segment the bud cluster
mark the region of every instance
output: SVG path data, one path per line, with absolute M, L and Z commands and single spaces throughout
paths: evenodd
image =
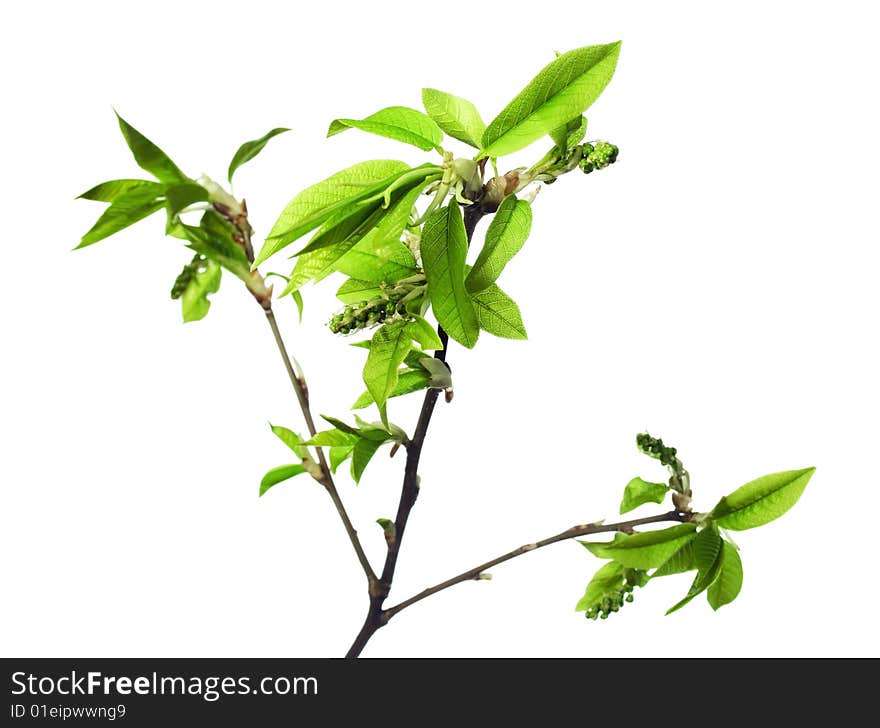
M 626 604 L 634 601 L 633 591 L 636 586 L 644 586 L 648 581 L 646 572 L 635 569 L 627 569 L 623 583 L 618 587 L 604 594 L 593 606 L 586 610 L 585 615 L 588 620 L 605 619 L 611 614 L 618 612 Z
M 595 170 L 603 169 L 616 161 L 618 156 L 619 150 L 616 145 L 602 141 L 596 141 L 595 144 L 587 143 L 583 144 L 582 149 L 582 157 L 578 163 L 581 170 L 586 174 L 590 173 Z
M 176 300 L 180 298 L 196 275 L 202 272 L 206 269 L 209 260 L 198 252 L 194 257 L 191 262 L 185 265 L 173 284 L 171 291 L 171 296 L 172 300 Z
M 675 467 L 677 463 L 677 448 L 665 446 L 662 439 L 653 437 L 646 433 L 642 433 L 637 436 L 637 446 L 640 451 L 646 455 L 659 460 L 664 465 L 668 467 Z
M 423 298 L 426 288 L 423 276 L 419 276 L 418 282 L 400 282 L 383 290 L 380 294 L 367 300 L 347 305 L 343 311 L 333 316 L 328 324 L 331 332 L 344 335 L 382 324 L 407 320 L 412 318 L 408 312 L 408 305 Z

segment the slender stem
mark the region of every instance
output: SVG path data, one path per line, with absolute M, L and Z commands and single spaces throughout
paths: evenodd
M 384 602 L 390 592 L 405 531 L 410 513 L 416 502 L 419 491 L 418 469 L 421 455 L 430 422 L 440 391 L 436 389 L 428 389 L 425 395 L 417 424 L 412 438 L 407 445 L 407 457 L 402 488 L 395 520 L 394 538 L 389 542 L 385 561 L 376 594 L 372 594 L 369 608 L 364 624 L 346 655 L 350 658 L 358 656 L 374 633 L 388 622 L 388 617 L 383 608 Z M 464 223 L 469 246 L 478 222 L 486 214 L 478 202 L 464 208 Z M 445 362 L 448 350 L 448 334 L 439 326 L 438 333 L 443 347 L 434 353 L 435 358 Z
M 679 511 L 671 511 L 660 515 L 611 524 L 594 523 L 575 526 L 555 535 L 537 542 L 524 545 L 426 589 L 396 605 L 384 610 L 385 622 L 404 609 L 430 596 L 462 582 L 477 579 L 485 570 L 540 548 L 572 538 L 604 532 L 628 532 L 637 526 L 668 521 L 683 522 L 690 520 L 692 514 Z
M 340 517 L 368 581 L 370 592 L 374 592 L 377 579 L 375 573 L 364 551 L 356 530 L 349 517 L 333 480 L 331 471 L 321 447 L 316 447 L 317 456 L 321 469 L 321 482 L 329 494 Z M 305 380 L 296 374 L 279 330 L 273 311 L 270 306 L 265 312 L 266 317 L 298 400 L 309 432 L 312 437 L 317 433 L 310 407 Z

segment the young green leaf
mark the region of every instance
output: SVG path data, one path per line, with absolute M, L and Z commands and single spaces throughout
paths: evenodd
M 737 597 L 741 589 L 743 577 L 742 563 L 736 548 L 731 544 L 725 541 L 722 545 L 720 560 L 719 572 L 716 579 L 709 587 L 707 593 L 708 601 L 714 611 L 731 602 Z
M 409 369 L 399 372 L 397 381 L 392 391 L 388 396 L 389 399 L 395 397 L 422 390 L 428 387 L 431 377 L 427 372 L 421 369 Z M 364 391 L 352 406 L 353 410 L 364 409 L 375 402 L 369 391 Z
M 323 419 L 337 429 L 346 433 L 357 436 L 361 436 L 360 430 L 336 418 L 325 415 L 321 415 L 322 420 Z
M 230 183 L 234 173 L 238 168 L 258 155 L 272 138 L 282 133 L 289 131 L 289 128 L 274 128 L 259 139 L 248 141 L 242 144 L 233 156 L 228 169 L 228 179 Z
M 367 465 L 383 442 L 378 441 L 365 438 L 361 438 L 355 445 L 352 452 L 352 460 L 351 471 L 353 479 L 358 484 Z
M 135 187 L 119 195 L 103 213 L 95 224 L 82 238 L 76 249 L 88 246 L 106 238 L 162 209 L 165 200 L 156 197 L 156 190 L 152 187 Z
M 774 520 L 782 515 L 794 505 L 802 494 L 816 468 L 809 468 L 800 470 L 786 471 L 763 476 L 744 485 L 729 495 L 722 498 L 709 515 L 717 525 L 730 530 L 744 530 L 762 525 Z
M 363 379 L 381 414 L 383 423 L 387 425 L 386 402 L 398 381 L 398 370 L 411 346 L 412 338 L 407 329 L 406 325 L 401 322 L 394 324 L 381 326 L 371 339 L 371 347 L 363 371 Z
M 428 384 L 431 388 L 444 389 L 451 389 L 453 386 L 451 372 L 447 364 L 443 361 L 434 357 L 423 356 L 418 362 L 420 366 L 428 372 L 430 376 Z
M 265 474 L 261 482 L 259 495 L 262 496 L 270 489 L 277 484 L 297 475 L 306 472 L 305 466 L 299 464 L 289 464 L 280 466 L 272 469 Z
M 495 284 L 471 295 L 480 328 L 498 337 L 521 340 L 527 339 L 527 333 L 522 320 L 520 310 L 516 303 Z
M 292 292 L 291 296 L 297 308 L 298 312 L 298 317 L 299 323 L 302 323 L 303 312 L 304 308 L 304 304 L 303 297 L 300 291 L 297 290 Z
M 363 235 L 365 228 L 356 230 L 348 238 L 334 245 L 316 250 L 298 257 L 288 284 L 282 295 L 286 294 L 298 289 L 311 279 L 320 280 L 337 270 L 340 260 L 355 247 L 381 249 L 387 243 L 399 240 L 401 234 L 409 219 L 415 199 L 421 191 L 421 185 L 425 184 L 424 180 L 412 189 L 407 191 L 393 203 L 376 222 L 375 226 Z M 331 224 L 328 220 L 327 227 Z
M 184 209 L 195 203 L 209 200 L 209 195 L 208 190 L 198 184 L 191 182 L 182 183 L 168 186 L 165 191 L 166 203 L 169 219 L 172 220 Z
M 659 567 L 684 544 L 693 538 L 697 527 L 692 523 L 684 523 L 665 529 L 630 535 L 616 534 L 613 542 L 599 543 L 580 541 L 589 551 L 599 558 L 612 559 L 627 567 L 645 570 Z
M 335 264 L 337 271 L 374 286 L 378 283 L 391 283 L 417 274 L 418 270 L 412 253 L 406 245 L 396 240 L 383 243 L 373 235 L 368 235 L 342 256 Z M 369 295 L 356 300 L 365 300 Z
M 435 89 L 425 88 L 422 92 L 422 99 L 424 107 L 428 114 L 445 133 L 479 150 L 482 137 L 486 127 L 476 107 L 470 102 L 462 98 Z
M 359 435 L 353 435 L 336 429 L 318 432 L 303 444 L 307 446 L 326 447 L 343 447 L 355 445 Z
M 361 437 L 381 443 L 392 441 L 404 442 L 408 441 L 406 434 L 402 429 L 393 423 L 375 422 L 366 422 L 355 413 L 355 419 L 359 427 L 358 431 Z
M 335 473 L 337 470 L 340 464 L 350 457 L 354 449 L 354 445 L 349 446 L 331 446 L 329 449 L 329 456 L 331 472 Z
M 404 162 L 393 160 L 372 160 L 353 165 L 304 190 L 291 200 L 282 212 L 269 234 L 255 262 L 258 265 L 303 235 L 321 225 L 345 205 L 364 199 L 388 186 L 396 178 L 410 169 Z
M 649 482 L 645 481 L 639 477 L 631 479 L 625 488 L 619 512 L 622 514 L 630 511 L 641 505 L 650 502 L 661 504 L 670 488 L 666 484 Z
M 205 270 L 197 273 L 191 279 L 181 295 L 181 301 L 183 321 L 188 322 L 199 320 L 206 316 L 211 305 L 207 298 L 209 294 L 216 293 L 219 289 L 222 271 L 219 265 L 212 261 L 208 261 Z
M 414 346 L 407 355 L 404 360 L 405 365 L 410 368 L 415 369 L 425 368 L 422 364 L 422 359 L 428 357 L 433 358 L 427 353 L 422 351 L 417 347 Z
M 590 609 L 600 602 L 605 595 L 619 590 L 624 585 L 624 566 L 614 560 L 600 567 L 587 586 L 584 594 L 575 607 L 575 611 L 585 611 Z
M 79 195 L 77 199 L 85 199 L 112 203 L 119 197 L 136 188 L 150 188 L 154 190 L 154 197 L 160 197 L 165 189 L 165 185 L 161 183 L 147 180 L 131 179 L 121 179 L 108 181 L 100 184 Z
M 430 323 L 420 316 L 414 315 L 412 321 L 406 324 L 406 330 L 412 340 L 417 342 L 424 350 L 439 350 L 443 348 L 443 344 L 435 329 Z
M 497 280 L 506 265 L 523 246 L 529 234 L 532 221 L 531 207 L 527 201 L 517 199 L 511 194 L 501 204 L 487 229 L 483 247 L 466 280 L 467 290 L 473 293 L 486 289 Z
M 655 578 L 677 574 L 697 569 L 696 557 L 694 549 L 694 540 L 697 534 L 694 534 L 691 539 L 684 544 L 663 563 L 650 577 Z
M 421 242 L 421 255 L 426 277 L 429 285 L 429 293 L 434 314 L 440 324 L 452 338 L 467 348 L 474 348 L 479 334 L 479 324 L 473 304 L 467 294 L 464 282 L 464 274 L 468 243 L 460 211 L 456 202 L 452 200 L 448 206 L 437 210 L 428 217 L 423 227 Z
M 375 297 L 382 292 L 382 288 L 375 282 L 353 278 L 348 278 L 340 287 L 336 293 L 336 297 L 345 304 L 356 303 Z
M 152 173 L 159 181 L 171 184 L 188 181 L 188 178 L 178 168 L 165 153 L 128 123 L 117 113 L 118 122 L 123 135 L 138 165 L 146 171 Z
M 712 585 L 718 576 L 721 565 L 722 541 L 716 528 L 710 526 L 701 531 L 693 541 L 694 556 L 698 572 L 688 592 L 684 598 L 666 612 L 667 616 L 680 609 Z
M 270 428 L 275 435 L 300 458 L 305 458 L 308 454 L 307 448 L 302 443 L 302 439 L 295 433 L 286 427 L 273 425 L 270 424 Z
M 558 148 L 564 153 L 566 153 L 580 143 L 585 138 L 587 127 L 587 118 L 581 115 L 573 119 L 567 123 L 551 131 L 550 136 Z
M 620 41 L 610 44 L 580 48 L 561 55 L 545 67 L 499 114 L 489 125 L 483 136 L 481 157 L 496 157 L 511 153 L 523 148 L 584 112 L 599 96 L 611 79 L 615 69 L 620 49 Z
M 385 108 L 361 120 L 339 118 L 333 121 L 328 129 L 327 136 L 329 137 L 342 132 L 351 127 L 413 145 L 425 151 L 440 149 L 442 134 L 440 127 L 429 117 L 417 110 L 401 106 L 394 106 Z
M 198 227 L 178 222 L 175 228 L 175 234 L 179 234 L 189 241 L 189 247 L 219 264 L 247 283 L 250 279 L 250 264 L 243 250 L 237 243 L 235 238 L 236 232 L 235 227 L 211 208 L 203 214 Z
M 300 257 L 324 248 L 336 248 L 339 244 L 350 241 L 346 248 L 351 248 L 376 226 L 381 219 L 387 214 L 381 205 L 381 200 L 375 200 L 371 202 L 364 201 L 351 203 L 340 209 L 321 226 L 308 243 L 293 255 Z

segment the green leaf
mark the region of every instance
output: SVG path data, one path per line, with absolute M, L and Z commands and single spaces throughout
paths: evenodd
M 425 182 L 423 178 L 413 189 L 407 191 L 392 204 L 375 222 L 375 227 L 369 229 L 367 225 L 339 243 L 299 256 L 291 276 L 291 280 L 282 295 L 296 290 L 311 279 L 320 280 L 338 269 L 342 258 L 357 246 L 361 250 L 382 249 L 386 243 L 398 241 L 403 230 L 409 220 L 414 201 Z M 364 269 L 361 273 L 368 274 Z M 327 226 L 333 221 L 328 221 Z
M 697 534 L 694 534 L 690 541 L 688 541 L 665 561 L 650 577 L 655 578 L 677 574 L 697 569 L 696 558 L 694 550 L 694 540 Z
M 622 501 L 620 507 L 620 514 L 631 511 L 637 507 L 649 502 L 662 503 L 670 487 L 663 483 L 655 483 L 645 481 L 639 477 L 635 477 L 629 482 L 625 488 Z
M 289 128 L 274 128 L 259 139 L 248 141 L 242 144 L 233 156 L 228 169 L 228 180 L 231 182 L 234 173 L 238 168 L 258 155 L 272 138 L 282 133 L 289 131 Z
M 495 284 L 491 284 L 488 288 L 471 295 L 480 328 L 491 334 L 504 338 L 522 340 L 527 339 L 527 333 L 522 320 L 520 311 L 516 303 Z
M 587 118 L 581 115 L 571 120 L 567 123 L 551 131 L 550 135 L 557 147 L 564 153 L 572 149 L 582 141 L 586 135 L 587 123 Z
M 222 273 L 220 266 L 209 260 L 205 270 L 197 273 L 191 279 L 181 295 L 181 301 L 183 321 L 188 322 L 199 320 L 206 316 L 211 305 L 207 295 L 218 292 Z
M 216 262 L 246 282 L 250 281 L 250 264 L 242 248 L 236 243 L 235 238 L 236 231 L 234 226 L 213 210 L 207 210 L 202 217 L 198 227 L 178 223 L 176 228 L 189 242 L 189 247 Z
M 413 321 L 406 324 L 406 330 L 413 341 L 415 341 L 425 350 L 439 350 L 443 348 L 443 344 L 436 330 L 430 323 L 420 316 L 413 315 Z
M 375 287 L 377 283 L 391 283 L 414 275 L 419 272 L 412 254 L 406 245 L 396 240 L 380 243 L 375 236 L 371 235 L 363 239 L 338 259 L 335 266 L 338 271 Z
M 325 415 L 321 415 L 322 418 L 337 429 L 346 433 L 357 436 L 361 436 L 360 430 L 336 418 Z
M 348 278 L 340 287 L 336 293 L 336 297 L 345 304 L 356 303 L 370 299 L 380 294 L 383 290 L 376 282 L 357 279 L 355 278 Z
M 286 427 L 273 425 L 270 422 L 270 428 L 275 435 L 300 458 L 305 458 L 308 454 L 307 448 L 302 443 L 302 439 L 295 433 Z
M 387 425 L 386 402 L 398 381 L 398 370 L 406 355 L 410 351 L 412 338 L 405 323 L 380 326 L 371 340 L 371 347 L 363 371 L 363 379 L 370 394 L 376 403 L 382 416 L 383 423 Z
M 747 483 L 729 495 L 721 499 L 710 514 L 712 519 L 718 525 L 730 530 L 744 530 L 762 525 L 774 520 L 782 515 L 794 505 L 800 497 L 816 469 L 812 467 L 807 469 L 787 471 L 767 475 Z
M 608 594 L 617 591 L 624 585 L 624 566 L 614 560 L 600 567 L 587 586 L 584 594 L 575 607 L 575 611 L 585 611 L 592 608 Z
M 424 368 L 421 362 L 422 358 L 431 356 L 417 347 L 413 347 L 404 360 L 405 365 L 414 369 Z
M 188 181 L 188 179 L 171 160 L 165 153 L 128 123 L 117 113 L 118 122 L 123 135 L 138 165 L 146 171 L 152 173 L 159 181 L 171 184 Z
M 723 542 L 718 576 L 708 589 L 707 596 L 709 603 L 714 611 L 733 601 L 738 595 L 741 589 L 743 577 L 742 563 L 736 548 L 728 542 Z
M 445 92 L 425 87 L 422 91 L 422 99 L 424 107 L 428 114 L 440 128 L 449 135 L 479 150 L 482 137 L 486 127 L 476 107 L 469 101 Z
M 426 371 L 413 369 L 399 372 L 397 381 L 393 389 L 388 396 L 389 399 L 395 397 L 422 390 L 428 387 L 431 377 Z M 362 393 L 352 406 L 353 410 L 363 409 L 374 403 L 374 399 L 370 393 L 367 391 Z
M 255 262 L 258 265 L 306 233 L 320 226 L 343 207 L 358 200 L 364 199 L 388 186 L 394 179 L 410 169 L 405 163 L 394 160 L 372 160 L 353 165 L 302 191 L 290 201 L 281 214 L 269 234 Z
M 351 471 L 353 479 L 358 484 L 367 465 L 383 442 L 365 438 L 361 438 L 355 445 L 352 452 L 352 462 Z
M 468 243 L 460 211 L 456 202 L 451 200 L 449 205 L 432 213 L 424 223 L 421 240 L 421 255 L 426 277 L 429 285 L 429 293 L 434 314 L 440 324 L 452 338 L 467 348 L 474 348 L 479 334 L 479 324 L 473 304 L 467 294 L 464 282 L 464 274 Z
M 169 218 L 172 219 L 178 215 L 181 211 L 191 205 L 201 201 L 207 201 L 209 198 L 208 190 L 198 184 L 191 182 L 185 182 L 179 184 L 169 185 L 165 191 L 166 202 Z
M 322 226 L 309 242 L 297 255 L 301 255 L 345 242 L 343 250 L 347 250 L 364 237 L 374 228 L 382 227 L 383 233 L 378 237 L 370 238 L 379 245 L 391 240 L 398 241 L 413 212 L 413 207 L 422 190 L 431 180 L 438 177 L 439 168 L 434 165 L 423 165 L 400 176 L 385 188 L 369 198 L 352 203 L 341 209 Z
M 685 543 L 691 539 L 697 528 L 693 523 L 684 523 L 665 529 L 630 535 L 616 534 L 613 542 L 597 543 L 580 541 L 589 551 L 599 558 L 610 559 L 620 562 L 624 566 L 644 570 L 655 568 L 661 565 Z
M 722 541 L 718 532 L 714 527 L 707 527 L 697 535 L 693 542 L 695 562 L 698 572 L 686 596 L 665 613 L 668 615 L 680 609 L 701 593 L 711 586 L 717 577 L 721 566 Z
M 354 448 L 354 444 L 350 446 L 331 446 L 329 449 L 329 456 L 331 472 L 335 473 L 340 464 L 350 457 Z
M 452 381 L 451 372 L 447 364 L 443 361 L 434 357 L 423 356 L 419 361 L 419 365 L 427 371 L 430 375 L 429 386 L 433 388 L 444 389 L 449 389 L 453 386 Z
M 165 185 L 161 183 L 146 180 L 132 179 L 121 179 L 119 180 L 112 180 L 99 184 L 78 196 L 78 199 L 85 199 L 112 203 L 118 198 L 131 190 L 139 188 L 149 188 L 155 191 L 153 197 L 160 197 L 165 189 Z
M 336 119 L 330 125 L 327 135 L 329 137 L 342 132 L 351 127 L 413 145 L 425 151 L 429 151 L 435 148 L 439 150 L 442 139 L 442 132 L 438 125 L 429 117 L 417 110 L 401 106 L 394 106 L 385 108 L 361 120 L 349 119 Z
M 370 202 L 362 201 L 349 204 L 339 210 L 322 225 L 308 243 L 294 254 L 297 258 L 326 248 L 338 249 L 339 245 L 347 242 L 345 249 L 351 248 L 376 226 L 386 213 L 382 208 L 380 199 Z
M 355 415 L 356 420 L 360 426 L 359 433 L 362 437 L 382 444 L 392 440 L 405 441 L 406 437 L 404 432 L 400 428 L 393 424 L 386 424 L 381 422 L 371 423 L 367 423 Z
M 580 48 L 561 55 L 545 67 L 499 114 L 489 125 L 483 136 L 481 156 L 496 157 L 518 151 L 581 114 L 596 100 L 610 81 L 615 69 L 620 49 L 620 41 L 610 44 Z
M 529 234 L 532 221 L 532 212 L 529 203 L 524 200 L 517 200 L 514 195 L 509 195 L 502 203 L 492 220 L 486 232 L 484 245 L 466 280 L 467 290 L 473 293 L 486 289 L 497 280 L 506 265 L 523 246 Z
M 82 238 L 77 249 L 93 244 L 145 218 L 161 209 L 164 204 L 164 200 L 156 197 L 156 190 L 152 187 L 136 187 L 118 196 L 103 213 L 92 228 Z
M 297 475 L 306 472 L 305 466 L 299 464 L 289 464 L 280 466 L 272 469 L 265 474 L 261 482 L 259 495 L 262 496 L 271 488 L 279 483 Z
M 353 435 L 336 429 L 318 432 L 302 444 L 309 446 L 323 447 L 328 446 L 332 447 L 337 446 L 341 447 L 354 446 L 357 439 L 357 435 Z
M 304 306 L 304 303 L 302 295 L 300 291 L 297 290 L 292 292 L 292 297 L 294 301 L 298 311 L 298 315 L 299 323 L 302 323 L 302 319 Z

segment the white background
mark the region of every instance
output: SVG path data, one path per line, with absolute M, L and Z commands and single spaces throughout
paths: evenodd
M 617 76 L 590 112 L 590 135 L 620 144 L 620 164 L 598 175 L 570 175 L 537 197 L 532 237 L 500 281 L 523 307 L 529 342 L 484 338 L 474 352 L 452 347 L 456 400 L 438 407 L 423 458 L 423 489 L 411 519 L 391 603 L 503 551 L 582 522 L 615 515 L 622 486 L 636 474 L 660 480 L 662 469 L 636 452 L 633 436 L 645 428 L 677 446 L 692 475 L 698 510 L 756 475 L 814 465 L 819 469 L 800 503 L 779 522 L 738 535 L 746 578 L 739 601 L 714 614 L 702 598 L 669 618 L 662 613 L 688 589 L 687 574 L 650 585 L 625 612 L 603 623 L 587 622 L 572 609 L 598 563 L 577 544 L 560 544 L 496 568 L 493 582 L 465 583 L 403 613 L 366 648 L 370 656 L 766 656 L 879 654 L 876 625 L 878 382 L 878 135 L 876 22 L 869 3 L 489 3 L 228 3 L 29 3 L 7 8 L 0 54 L 4 80 L 3 144 L 2 461 L 0 648 L 6 656 L 327 656 L 344 653 L 367 609 L 363 579 L 326 493 L 303 476 L 257 498 L 261 473 L 290 459 L 265 422 L 303 426 L 261 312 L 228 276 L 205 321 L 184 325 L 167 291 L 188 256 L 157 216 L 85 251 L 70 252 L 103 206 L 72 198 L 98 181 L 140 174 L 117 130 L 111 104 L 194 176 L 205 172 L 221 180 L 234 148 L 274 126 L 293 127 L 239 173 L 235 192 L 246 197 L 259 236 L 298 190 L 362 158 L 428 159 L 420 151 L 355 131 L 325 141 L 326 126 L 336 116 L 360 117 L 393 103 L 419 107 L 420 87 L 435 86 L 475 100 L 487 121 L 559 50 L 624 39 Z M 359 392 L 363 353 L 330 336 L 323 324 L 336 308 L 330 284 L 309 291 L 301 328 L 288 299 L 276 306 L 285 333 L 307 372 L 316 411 L 342 415 Z M 339 487 L 377 565 L 385 549 L 376 517 L 393 516 L 404 460 L 378 456 L 357 489 L 343 474 Z M 392 419 L 412 430 L 420 396 L 392 405 Z M 544 153 L 541 145 L 501 162 L 508 169 Z M 264 269 L 287 270 L 283 255 Z

